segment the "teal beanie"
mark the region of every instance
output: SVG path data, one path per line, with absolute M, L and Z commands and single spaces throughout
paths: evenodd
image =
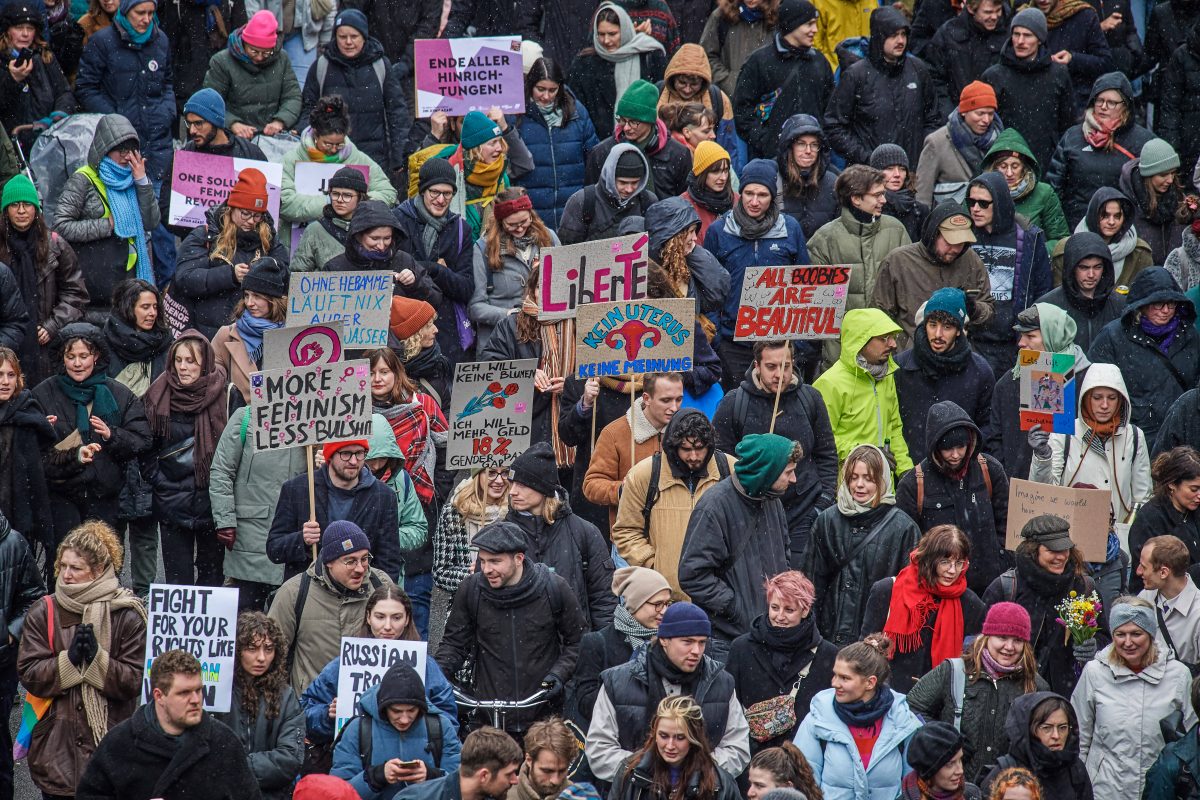
M 463 119 L 461 129 L 461 144 L 464 151 L 469 151 L 503 135 L 498 125 L 491 119 L 481 112 L 477 111 L 470 111 Z
M 758 498 L 764 495 L 784 470 L 790 460 L 795 444 L 792 440 L 777 434 L 768 434 L 746 435 L 738 444 L 735 451 L 738 460 L 734 467 L 734 472 L 745 493 L 751 497 Z

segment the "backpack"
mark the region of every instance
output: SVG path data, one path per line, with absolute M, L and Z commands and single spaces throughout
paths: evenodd
M 444 747 L 444 731 L 440 714 L 437 710 L 431 713 L 424 713 L 424 718 L 427 740 L 425 751 L 432 756 L 434 763 L 434 768 L 440 770 Z M 369 714 L 356 717 L 359 721 L 358 738 L 358 749 L 360 762 L 364 770 L 370 768 L 373 751 L 373 739 L 372 735 L 373 719 Z M 349 726 L 346 724 L 339 733 L 335 745 L 339 742 Z
M 747 417 L 749 410 L 749 398 L 748 393 L 742 390 L 740 386 L 733 392 L 733 408 L 732 421 L 737 428 L 735 438 L 739 440 L 745 435 L 745 431 L 740 425 Z M 799 383 L 797 387 L 797 395 L 801 404 L 801 412 L 805 418 L 812 418 L 812 403 L 806 392 L 800 391 L 807 384 Z
M 914 468 L 916 479 L 916 504 L 917 512 L 923 516 L 924 500 L 924 473 L 919 463 Z M 991 500 L 992 494 L 992 483 L 989 468 L 984 454 L 977 454 L 977 460 L 980 466 L 989 501 Z
M 643 524 L 643 536 L 649 540 L 650 522 L 652 511 L 659 497 L 659 481 L 661 473 L 662 453 L 661 450 L 654 453 L 651 458 L 652 465 L 650 479 L 645 500 L 642 508 Z M 723 451 L 715 450 L 713 454 L 717 464 L 719 479 L 725 479 L 729 474 L 729 468 L 728 457 Z
M 306 603 L 312 580 L 312 578 L 306 570 L 302 575 L 294 607 L 294 616 L 295 634 L 298 634 L 301 622 L 302 613 Z M 289 643 L 285 660 L 285 672 L 290 676 L 293 664 L 298 635 L 293 635 Z M 381 580 L 368 570 L 368 577 L 373 590 L 379 588 L 382 584 Z
M 324 96 L 323 86 L 328 73 L 329 59 L 323 54 L 317 57 L 316 64 L 316 75 L 319 97 Z M 381 58 L 373 61 L 373 67 L 382 92 L 386 98 L 385 86 L 387 77 L 387 65 L 385 59 Z

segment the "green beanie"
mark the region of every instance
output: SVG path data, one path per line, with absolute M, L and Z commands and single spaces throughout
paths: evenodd
M 659 98 L 659 91 L 654 85 L 645 80 L 639 79 L 631 84 L 620 98 L 616 108 L 616 116 L 648 123 L 655 123 L 657 119 L 657 106 Z
M 738 444 L 735 451 L 737 459 L 734 469 L 737 478 L 746 494 L 755 498 L 762 497 L 781 474 L 789 462 L 795 445 L 793 441 L 780 435 L 768 433 L 745 436 Z
M 481 112 L 477 111 L 471 111 L 463 117 L 460 140 L 463 150 L 469 151 L 503 135 L 498 125 L 491 119 Z
M 30 203 L 40 210 L 41 206 L 39 196 L 33 183 L 25 174 L 17 174 L 4 185 L 2 196 L 0 200 L 0 210 L 5 209 L 11 205 L 18 202 Z

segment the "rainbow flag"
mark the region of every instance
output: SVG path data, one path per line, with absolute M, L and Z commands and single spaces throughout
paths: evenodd
M 45 699 L 26 693 L 25 700 L 21 717 L 21 724 L 13 745 L 13 755 L 14 761 L 19 761 L 27 757 L 34 727 L 45 715 L 52 702 L 53 698 Z

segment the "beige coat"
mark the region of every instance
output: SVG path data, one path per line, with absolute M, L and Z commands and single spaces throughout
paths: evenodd
M 249 380 L 250 373 L 260 371 L 249 356 L 244 343 L 241 339 L 235 324 L 231 323 L 219 329 L 213 338 L 212 343 L 217 363 L 224 367 L 231 382 L 241 393 L 242 397 L 248 404 L 250 395 Z
M 916 171 L 917 200 L 932 208 L 942 200 L 955 199 L 959 193 L 965 198 L 967 185 L 975 175 L 952 141 L 948 125 L 944 125 L 926 136 Z

